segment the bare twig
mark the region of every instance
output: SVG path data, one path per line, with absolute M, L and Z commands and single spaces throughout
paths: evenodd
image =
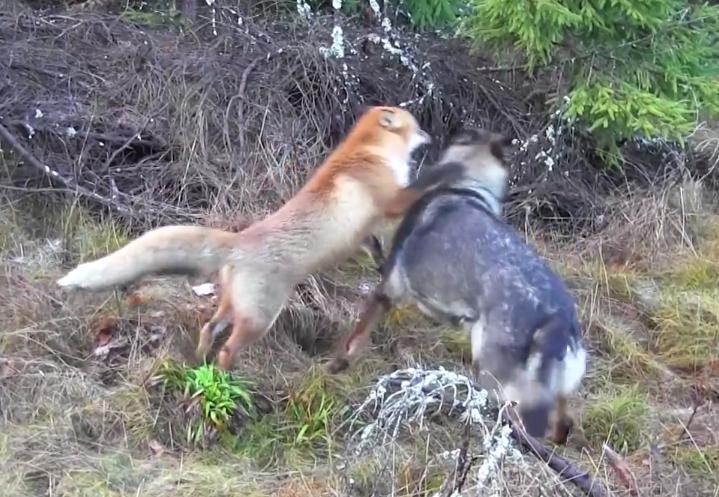
M 608 491 L 601 482 L 597 481 L 591 474 L 578 468 L 565 458 L 557 454 L 542 443 L 528 434 L 523 428 L 519 422 L 515 421 L 517 415 L 515 411 L 512 409 L 507 411 L 505 419 L 512 427 L 512 437 L 518 444 L 526 449 L 536 457 L 543 461 L 565 481 L 570 482 L 579 488 L 590 497 L 604 497 L 608 495 Z
M 474 458 L 469 456 L 469 448 L 471 440 L 471 426 L 468 422 L 465 427 L 463 442 L 457 460 L 452 484 L 448 485 L 446 497 L 451 497 L 460 493 L 466 481 L 469 472 L 474 462 Z
M 127 207 L 117 202 L 106 198 L 88 189 L 83 187 L 72 180 L 63 176 L 55 169 L 41 163 L 31 152 L 27 150 L 7 128 L 0 124 L 0 136 L 17 154 L 21 158 L 30 165 L 36 169 L 46 174 L 51 180 L 55 180 L 61 182 L 66 187 L 92 199 L 116 211 L 126 215 L 134 215 L 133 211 Z

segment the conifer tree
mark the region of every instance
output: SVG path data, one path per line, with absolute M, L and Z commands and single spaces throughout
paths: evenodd
M 479 45 L 497 50 L 515 46 L 525 59 L 527 71 L 537 71 L 560 63 L 568 70 L 568 99 L 561 109 L 564 116 L 581 124 L 591 131 L 602 151 L 616 150 L 617 142 L 637 137 L 683 142 L 699 121 L 719 115 L 719 6 L 682 0 L 472 0 L 472 12 L 464 22 L 464 30 Z

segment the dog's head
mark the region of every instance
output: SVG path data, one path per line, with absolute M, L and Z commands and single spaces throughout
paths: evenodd
M 465 176 L 482 183 L 500 200 L 504 198 L 509 172 L 504 156 L 504 148 L 512 143 L 510 139 L 500 134 L 479 128 L 462 128 L 452 136 L 440 159 L 439 163 L 461 163 L 465 169 Z

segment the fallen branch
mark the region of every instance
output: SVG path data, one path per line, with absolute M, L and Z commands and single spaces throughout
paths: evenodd
M 576 467 L 569 461 L 556 453 L 548 447 L 527 433 L 517 422 L 513 420 L 511 415 L 506 415 L 505 419 L 512 427 L 511 437 L 521 446 L 528 450 L 536 457 L 543 461 L 565 481 L 570 482 L 579 488 L 591 497 L 603 497 L 608 495 L 607 489 L 590 474 Z

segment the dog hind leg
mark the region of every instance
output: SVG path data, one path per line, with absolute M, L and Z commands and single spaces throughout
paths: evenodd
M 563 395 L 558 395 L 556 402 L 556 409 L 554 426 L 553 430 L 552 439 L 556 444 L 565 445 L 570 432 L 574 425 L 574 421 L 569 412 L 567 398 Z

